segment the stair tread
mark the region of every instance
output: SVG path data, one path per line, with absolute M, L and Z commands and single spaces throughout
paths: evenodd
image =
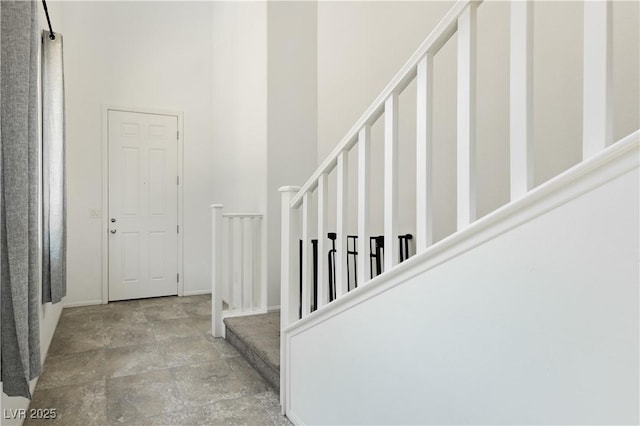
M 265 362 L 265 363 L 279 374 L 280 364 L 280 312 L 273 312 L 265 314 L 226 318 L 224 321 L 227 330 L 231 330 L 245 345 Z

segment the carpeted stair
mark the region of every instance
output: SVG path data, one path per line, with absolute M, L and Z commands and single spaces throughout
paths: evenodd
M 224 323 L 226 327 L 226 340 L 239 351 L 246 360 L 257 370 L 274 389 L 279 390 L 280 380 L 280 312 L 274 312 L 265 314 L 225 318 Z

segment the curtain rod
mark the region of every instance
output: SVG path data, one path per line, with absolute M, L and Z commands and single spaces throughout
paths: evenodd
M 46 2 L 46 0 L 42 0 L 42 2 L 46 16 L 50 32 L 49 37 L 51 40 L 55 40 L 55 35 L 53 31 L 50 19 Z

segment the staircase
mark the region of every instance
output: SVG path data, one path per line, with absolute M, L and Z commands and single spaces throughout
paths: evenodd
M 476 37 L 478 1 L 458 0 L 368 109 L 304 185 L 281 187 L 281 302 L 280 399 L 283 411 L 295 424 L 510 424 L 625 423 L 638 421 L 638 246 L 640 130 L 618 141 L 612 141 L 612 3 L 600 1 L 584 2 L 583 127 L 583 161 L 535 188 L 533 181 L 533 1 L 511 1 L 510 70 L 510 202 L 480 218 L 476 215 Z M 456 214 L 457 230 L 440 241 L 434 241 L 433 86 L 434 56 L 455 34 L 457 46 L 457 113 Z M 416 92 L 415 255 L 400 263 L 399 224 L 399 95 L 415 81 Z M 368 242 L 377 232 L 370 225 L 371 127 L 383 119 L 384 132 L 383 239 L 385 254 L 380 276 L 371 273 Z M 328 229 L 329 173 L 336 173 L 336 230 Z M 357 156 L 357 195 L 349 194 L 349 156 Z M 356 251 L 349 248 L 348 212 L 357 211 Z M 349 252 L 361 254 L 355 258 L 358 287 L 349 286 Z
M 243 232 L 240 247 L 233 246 L 233 217 L 247 219 L 258 215 L 223 215 L 221 206 L 212 206 L 213 334 L 226 337 L 279 392 L 282 411 L 295 424 L 638 424 L 638 307 L 640 211 L 640 129 L 614 142 L 612 100 L 612 4 L 601 0 L 584 2 L 582 161 L 538 186 L 533 183 L 533 1 L 510 2 L 509 202 L 478 218 L 476 196 L 476 67 L 477 11 L 482 1 L 458 0 L 358 121 L 303 186 L 281 187 L 281 313 L 266 313 L 264 227 L 251 240 Z M 437 241 L 434 235 L 433 91 L 435 54 L 455 35 L 457 47 L 455 232 Z M 411 86 L 416 89 L 415 223 L 411 229 L 401 229 L 399 214 L 399 96 Z M 383 173 L 383 230 L 370 226 L 371 175 Z M 384 129 L 384 162 L 382 170 L 371 170 L 372 126 L 381 119 Z M 357 158 L 356 194 L 348 185 L 350 155 Z M 335 225 L 330 225 L 329 194 L 335 194 Z M 356 229 L 349 228 L 349 212 L 356 212 Z M 335 188 L 329 188 L 330 174 L 335 173 Z

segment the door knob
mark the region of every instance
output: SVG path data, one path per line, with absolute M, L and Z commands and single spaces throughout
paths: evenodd
M 110 230 L 110 233 L 115 234 L 116 232 L 116 230 Z

